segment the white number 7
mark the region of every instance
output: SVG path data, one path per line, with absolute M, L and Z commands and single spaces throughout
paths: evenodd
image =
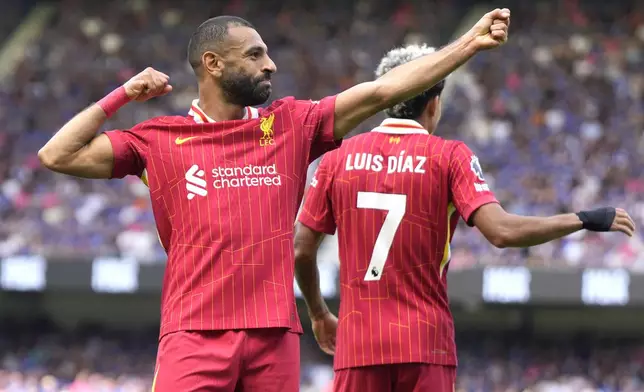
M 376 281 L 382 279 L 382 272 L 388 256 L 394 237 L 406 211 L 406 195 L 398 194 L 390 194 L 370 192 L 358 192 L 357 201 L 357 208 L 385 210 L 388 212 L 376 240 L 372 253 L 369 265 L 364 278 L 365 281 Z

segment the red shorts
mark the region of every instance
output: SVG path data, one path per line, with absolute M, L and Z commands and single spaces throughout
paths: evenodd
M 358 391 L 381 392 L 455 392 L 456 367 L 416 363 L 408 364 L 398 364 L 358 367 L 336 370 L 334 381 L 334 392 L 354 392 Z
M 152 392 L 298 392 L 300 383 L 300 339 L 299 335 L 286 330 L 273 328 L 227 331 L 181 331 L 166 335 L 160 340 Z

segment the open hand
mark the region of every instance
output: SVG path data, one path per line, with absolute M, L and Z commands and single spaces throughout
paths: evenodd
M 616 212 L 615 217 L 611 226 L 610 231 L 617 232 L 621 232 L 631 237 L 635 230 L 635 224 L 633 220 L 628 213 L 624 210 L 620 208 L 615 209 Z
M 335 353 L 336 337 L 338 322 L 338 318 L 328 311 L 319 317 L 312 318 L 312 327 L 314 335 L 321 349 L 327 354 L 332 355 Z
M 133 77 L 123 85 L 129 98 L 132 100 L 139 102 L 143 102 L 155 97 L 162 96 L 172 91 L 172 87 L 169 83 L 169 76 L 150 67 Z
M 496 9 L 485 14 L 471 29 L 468 34 L 473 38 L 478 50 L 485 50 L 495 48 L 500 46 L 506 42 L 508 38 L 508 31 L 510 23 L 510 10 L 506 8 L 502 9 Z

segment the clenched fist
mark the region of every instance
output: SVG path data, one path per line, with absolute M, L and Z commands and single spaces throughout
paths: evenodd
M 129 98 L 132 100 L 139 102 L 143 102 L 155 97 L 162 96 L 172 91 L 172 87 L 169 83 L 169 76 L 150 67 L 133 77 L 123 85 Z
M 485 14 L 471 29 L 468 33 L 474 41 L 478 50 L 485 50 L 495 48 L 505 43 L 508 38 L 508 31 L 510 23 L 510 10 L 506 8 L 502 9 L 496 9 Z

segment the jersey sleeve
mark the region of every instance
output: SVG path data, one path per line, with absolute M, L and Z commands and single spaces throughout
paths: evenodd
M 312 178 L 302 209 L 298 218 L 299 222 L 315 231 L 331 235 L 335 234 L 336 226 L 333 210 L 331 194 L 332 178 L 329 162 L 332 158 L 326 154 L 321 161 Z
M 459 213 L 468 225 L 472 226 L 470 219 L 472 214 L 479 208 L 484 205 L 490 203 L 498 203 L 498 201 L 486 182 L 477 156 L 463 143 L 458 143 L 452 151 L 449 163 L 449 183 L 451 196 L 451 200 Z
M 309 162 L 312 162 L 328 151 L 335 149 L 341 145 L 341 140 L 335 140 L 334 135 L 335 106 L 336 96 L 328 96 L 319 101 L 310 101 L 296 100 L 294 103 L 296 112 L 300 117 L 304 132 L 311 142 L 310 157 Z
M 138 125 L 128 130 L 116 130 L 106 131 L 105 134 L 111 142 L 114 156 L 114 162 L 112 176 L 111 178 L 123 178 L 128 175 L 135 175 L 141 177 L 145 168 L 147 148 L 147 144 L 146 134 L 150 131 L 145 127 Z

